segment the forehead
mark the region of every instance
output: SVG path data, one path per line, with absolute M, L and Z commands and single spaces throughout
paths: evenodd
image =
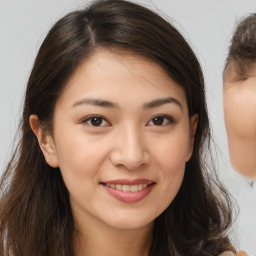
M 135 96 L 147 100 L 146 98 L 161 97 L 171 94 L 183 100 L 185 99 L 185 93 L 183 88 L 171 79 L 169 75 L 163 69 L 160 65 L 145 57 L 126 51 L 112 51 L 100 49 L 95 52 L 90 58 L 81 63 L 81 64 L 75 71 L 68 82 L 65 89 L 60 97 L 66 101 L 84 96 L 100 97 L 117 99 L 122 97 L 124 100 L 131 92 L 135 98 Z

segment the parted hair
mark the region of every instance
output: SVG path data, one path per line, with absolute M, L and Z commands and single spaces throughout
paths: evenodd
M 255 67 L 256 61 L 256 13 L 251 13 L 251 14 L 240 20 L 235 28 L 230 44 L 225 66 L 224 71 L 224 79 L 232 65 L 232 67 L 237 75 L 238 75 L 238 79 L 245 79 L 251 69 Z
M 196 130 L 192 157 L 186 165 L 184 180 L 176 197 L 166 210 L 155 220 L 152 243 L 149 255 L 154 256 L 181 255 L 188 256 L 215 256 L 231 248 L 227 234 L 227 230 L 231 222 L 231 216 L 229 195 L 221 184 L 214 177 L 214 170 L 210 173 L 206 160 L 209 149 L 210 137 L 209 121 L 205 99 L 204 79 L 200 65 L 190 46 L 174 26 L 154 12 L 140 5 L 125 0 L 102 0 L 92 2 L 88 7 L 69 13 L 58 21 L 51 29 L 41 45 L 28 81 L 25 97 L 23 113 L 20 128 L 20 139 L 16 149 L 4 172 L 0 184 L 1 193 L 0 204 L 0 256 L 76 256 L 73 249 L 74 221 L 69 200 L 69 193 L 63 181 L 59 168 L 52 168 L 46 162 L 29 124 L 29 116 L 36 113 L 43 129 L 51 132 L 55 104 L 69 79 L 79 65 L 93 54 L 96 49 L 101 48 L 112 50 L 118 49 L 146 57 L 161 66 L 175 82 L 179 84 L 185 90 L 190 117 L 198 113 L 198 125 Z

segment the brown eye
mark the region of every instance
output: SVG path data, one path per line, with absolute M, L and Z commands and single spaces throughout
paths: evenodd
M 164 126 L 166 125 L 175 123 L 175 121 L 171 116 L 165 115 L 160 115 L 153 117 L 148 123 L 149 126 Z
M 163 125 L 164 121 L 164 117 L 162 116 L 158 116 L 160 117 L 156 117 L 152 119 L 152 123 L 155 125 L 159 125 L 157 126 Z
M 104 120 L 100 117 L 93 117 L 92 119 L 91 117 L 90 123 L 91 121 L 91 125 L 96 126 L 101 126 L 101 125 L 103 121 Z
M 82 121 L 82 123 L 83 123 L 87 124 L 91 126 L 98 127 L 109 126 L 109 124 L 103 117 L 99 116 L 91 116 Z

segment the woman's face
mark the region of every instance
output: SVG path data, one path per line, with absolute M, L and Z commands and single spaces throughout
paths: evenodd
M 132 229 L 147 226 L 168 207 L 175 197 L 182 183 L 186 162 L 190 159 L 192 152 L 193 136 L 197 121 L 197 117 L 189 118 L 187 105 L 184 90 L 171 79 L 159 65 L 145 58 L 126 52 L 112 52 L 105 50 L 99 50 L 89 59 L 82 63 L 72 76 L 57 102 L 54 115 L 53 136 L 49 141 L 53 150 L 50 154 L 44 152 L 47 158 L 51 158 L 51 165 L 60 168 L 65 183 L 70 194 L 71 207 L 77 222 L 82 223 L 90 222 L 121 229 Z
M 256 178 L 256 67 L 248 73 L 248 79 L 238 79 L 235 69 L 231 66 L 224 82 L 224 99 L 225 121 L 227 131 L 229 146 L 230 156 L 232 164 L 236 170 L 247 177 Z

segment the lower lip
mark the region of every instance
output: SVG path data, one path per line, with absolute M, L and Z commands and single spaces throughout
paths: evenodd
M 154 184 L 150 184 L 152 185 L 147 185 L 149 186 L 145 188 L 140 191 L 136 192 L 125 192 L 107 187 L 106 185 L 102 185 L 112 196 L 121 201 L 125 203 L 134 203 L 138 202 L 142 200 L 150 193 L 152 188 L 153 188 Z

